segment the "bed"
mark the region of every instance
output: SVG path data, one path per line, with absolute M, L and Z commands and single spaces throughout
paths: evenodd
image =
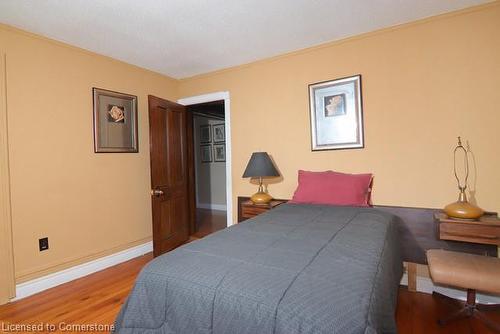
M 402 274 L 402 261 L 396 223 L 399 218 L 389 213 L 377 209 L 320 205 L 284 204 L 275 209 L 249 220 L 185 245 L 150 262 L 141 272 L 130 295 L 116 319 L 115 328 L 118 333 L 254 334 L 335 333 L 396 333 L 395 315 L 398 287 Z

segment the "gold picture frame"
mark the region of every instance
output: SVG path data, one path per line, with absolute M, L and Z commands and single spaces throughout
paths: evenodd
M 93 87 L 93 91 L 94 153 L 138 153 L 138 133 L 137 96 L 117 92 Z

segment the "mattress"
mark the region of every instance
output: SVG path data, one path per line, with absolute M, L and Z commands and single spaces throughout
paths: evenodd
M 402 273 L 402 263 L 397 231 L 397 217 L 377 209 L 315 205 L 283 204 L 276 208 L 249 220 L 180 247 L 151 261 L 141 272 L 132 291 L 116 319 L 116 333 L 257 334 L 331 333 L 396 333 L 395 313 L 398 289 Z

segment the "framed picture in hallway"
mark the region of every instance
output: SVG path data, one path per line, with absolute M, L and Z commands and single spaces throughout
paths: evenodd
M 200 128 L 200 134 L 199 132 L 200 138 L 200 143 L 211 143 L 212 141 L 211 125 L 201 125 Z
M 329 81 L 321 82 L 309 85 L 310 110 L 311 132 L 312 151 L 343 149 L 364 148 L 364 137 L 362 104 L 361 85 L 361 75 L 353 76 Z
M 201 145 L 200 148 L 200 158 L 202 163 L 207 163 L 212 162 L 212 151 L 211 149 L 212 145 L 208 144 L 210 145 Z
M 212 126 L 213 132 L 213 139 L 214 143 L 226 142 L 225 141 L 225 124 L 217 124 Z
M 137 96 L 96 88 L 91 89 L 93 93 L 94 137 L 94 149 L 95 153 L 138 153 L 138 125 L 137 114 Z
M 214 155 L 214 162 L 225 162 L 226 160 L 225 144 L 215 144 L 213 145 Z

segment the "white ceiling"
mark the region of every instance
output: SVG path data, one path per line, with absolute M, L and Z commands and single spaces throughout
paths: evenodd
M 487 2 L 489 0 L 0 0 L 0 22 L 140 66 L 176 78 L 183 78 L 249 62 L 382 28 Z

